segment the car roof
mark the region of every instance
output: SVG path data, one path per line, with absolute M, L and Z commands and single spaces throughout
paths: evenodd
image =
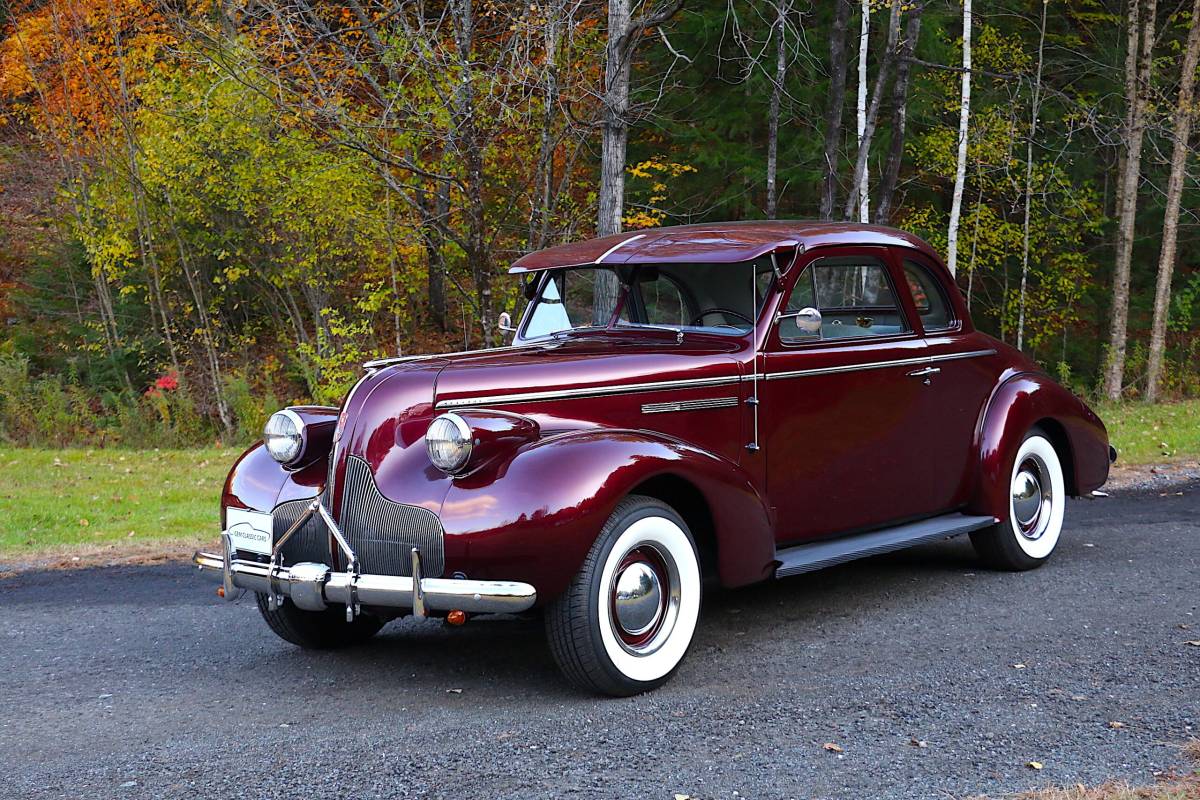
M 918 237 L 890 227 L 844 222 L 766 220 L 699 224 L 629 231 L 614 235 L 556 246 L 527 254 L 514 262 L 508 272 L 516 274 L 556 268 L 600 265 L 698 263 L 736 263 L 748 261 L 775 251 L 788 250 L 801 246 L 806 250 L 829 245 L 891 245 L 916 249 L 940 261 L 930 246 Z

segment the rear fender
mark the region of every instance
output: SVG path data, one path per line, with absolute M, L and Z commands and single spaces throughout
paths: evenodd
M 703 496 L 712 515 L 719 581 L 731 587 L 769 578 L 775 551 L 766 504 L 745 471 L 730 461 L 671 438 L 636 430 L 580 430 L 546 438 L 520 448 L 512 457 L 452 483 L 440 509 L 448 570 L 461 563 L 468 578 L 521 580 L 536 585 L 540 603 L 565 591 L 615 506 L 641 483 L 666 475 L 689 482 Z
M 1029 430 L 1036 425 L 1041 426 L 1052 441 L 1062 460 L 1067 491 L 1074 496 L 1085 495 L 1102 485 L 1107 478 L 1109 463 L 1108 436 L 1103 424 L 1085 403 L 1045 375 L 1023 372 L 1011 376 L 996 389 L 983 412 L 977 434 L 978 470 L 969 505 L 969 511 L 1007 520 L 1009 513 L 1009 482 L 1016 452 Z

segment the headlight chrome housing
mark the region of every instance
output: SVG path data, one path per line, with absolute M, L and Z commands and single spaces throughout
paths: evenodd
M 305 439 L 305 426 L 300 416 L 290 409 L 284 409 L 273 414 L 266 423 L 263 435 L 264 444 L 270 455 L 277 461 L 283 464 L 291 464 L 298 460 L 304 451 Z
M 435 418 L 431 423 L 426 434 L 427 449 L 431 462 L 439 469 L 451 475 L 461 472 L 470 460 L 474 445 L 472 431 L 467 422 L 458 414 L 448 413 Z

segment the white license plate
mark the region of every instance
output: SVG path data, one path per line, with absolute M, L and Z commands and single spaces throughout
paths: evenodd
M 267 555 L 271 554 L 273 539 L 273 522 L 271 514 L 234 508 L 226 508 L 226 532 L 230 538 L 233 549 Z

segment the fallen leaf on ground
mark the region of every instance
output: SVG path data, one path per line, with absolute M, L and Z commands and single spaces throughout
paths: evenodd
M 828 742 L 823 745 L 823 749 L 827 751 L 838 753 L 843 753 L 843 748 L 837 744 L 833 742 Z
M 1120 729 L 1126 727 L 1124 723 L 1117 721 L 1110 721 L 1107 726 L 1112 729 Z
M 1035 770 L 1042 770 L 1044 765 L 1040 762 L 1036 761 L 1031 761 L 1026 764 L 1027 768 L 1028 767 Z

